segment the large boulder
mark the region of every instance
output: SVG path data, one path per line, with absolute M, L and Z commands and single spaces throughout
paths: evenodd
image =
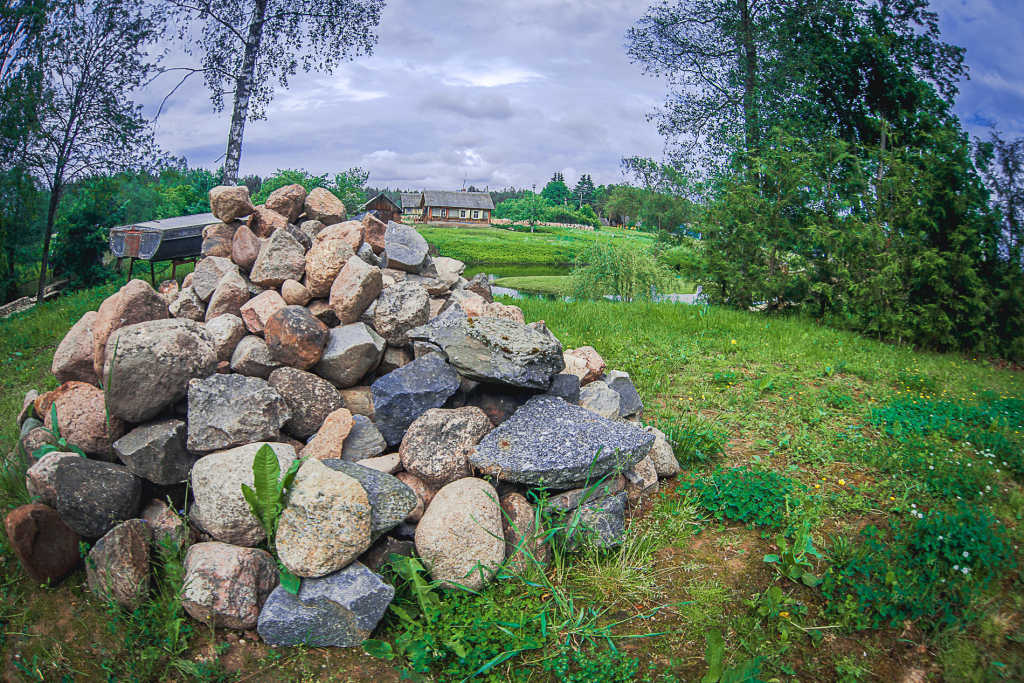
M 487 304 L 493 303 L 492 293 L 489 279 L 486 273 L 477 273 L 462 289 L 482 297 Z
M 205 313 L 205 321 L 208 322 L 222 315 L 229 315 L 240 316 L 241 307 L 250 300 L 250 293 L 245 279 L 237 272 L 228 272 L 219 282 L 207 305 Z
M 129 470 L 137 476 L 160 485 L 169 485 L 185 482 L 192 467 L 197 458 L 189 452 L 186 446 L 187 432 L 186 424 L 181 420 L 166 418 L 137 427 L 114 443 L 114 451 Z
M 318 238 L 305 256 L 306 261 L 305 268 L 306 279 L 304 283 L 313 298 L 325 297 L 329 294 L 333 283 L 338 274 L 348 261 L 354 254 L 349 244 L 343 239 L 322 240 Z
M 233 629 L 251 629 L 256 627 L 261 609 L 269 596 L 279 583 L 279 572 L 272 555 L 260 549 L 239 547 L 225 543 L 209 542 L 196 544 L 189 549 L 184 564 L 185 574 L 181 593 L 182 605 L 192 617 L 209 626 Z
M 266 323 L 272 314 L 288 305 L 276 290 L 271 289 L 263 292 L 245 303 L 240 310 L 240 316 L 246 327 L 251 333 L 259 335 L 263 334 Z
M 248 188 L 242 184 L 237 186 L 217 186 L 209 191 L 209 201 L 212 213 L 218 220 L 227 223 L 252 214 L 255 208 L 251 202 Z
M 246 326 L 240 317 L 232 314 L 224 314 L 208 322 L 205 326 L 205 330 L 213 342 L 216 355 L 218 361 L 230 361 L 234 351 L 238 344 L 247 334 Z
M 268 209 L 276 212 L 286 218 L 289 223 L 295 223 L 304 210 L 304 203 L 308 194 L 301 184 L 292 184 L 277 189 L 270 193 L 264 205 Z
M 579 405 L 607 419 L 615 420 L 620 417 L 621 397 L 618 392 L 614 391 L 601 381 L 595 381 L 587 384 L 581 388 Z
M 279 392 L 262 379 L 234 374 L 218 375 L 191 382 L 188 393 L 188 450 L 197 453 L 211 452 L 261 441 L 277 441 L 280 437 L 280 430 L 291 417 L 288 405 Z
M 395 346 L 404 346 L 410 342 L 409 331 L 428 322 L 429 318 L 429 295 L 423 287 L 415 283 L 401 282 L 384 289 L 377 300 L 373 316 L 373 325 L 389 344 Z
M 369 326 L 361 322 L 355 323 L 334 328 L 330 330 L 327 342 L 319 362 L 313 367 L 313 372 L 339 388 L 348 388 L 358 383 L 360 379 L 377 366 L 385 350 L 385 340 Z
M 492 485 L 482 479 L 464 478 L 447 485 L 438 492 L 416 527 L 415 539 L 417 552 L 429 570 L 433 579 L 451 587 L 463 587 L 476 591 L 492 578 L 505 559 L 505 545 L 502 524 L 502 515 L 497 493 Z
M 10 547 L 32 582 L 54 585 L 74 570 L 80 559 L 80 536 L 63 521 L 57 511 L 43 504 L 34 503 L 16 508 L 5 518 L 5 529 Z
M 580 407 L 571 405 L 558 397 L 538 396 L 525 403 L 512 417 L 487 435 L 470 456 L 470 462 L 484 472 L 508 481 L 559 489 L 577 488 L 595 482 L 613 470 L 625 471 L 645 457 L 653 444 L 654 436 L 626 423 L 613 422 Z
M 232 253 L 232 244 L 233 236 L 238 226 L 236 222 L 228 223 L 219 223 L 208 225 L 203 229 L 203 241 L 201 247 L 201 256 L 213 256 L 230 258 Z
M 101 304 L 92 328 L 94 352 L 94 370 L 101 382 L 106 382 L 107 378 L 104 369 L 108 341 L 116 330 L 139 323 L 164 319 L 169 316 L 166 302 L 149 284 L 141 280 L 132 280 Z
M 372 390 L 376 425 L 389 445 L 399 444 L 408 428 L 420 415 L 433 408 L 439 408 L 459 388 L 460 380 L 458 373 L 437 354 L 430 354 L 395 370 L 374 382 Z
M 628 373 L 616 370 L 612 370 L 607 376 L 605 383 L 608 387 L 618 393 L 620 397 L 619 417 L 629 417 L 643 412 L 643 404 Z
M 285 232 L 288 225 L 287 218 L 263 205 L 256 207 L 249 219 L 247 225 L 252 232 L 259 238 L 268 238 L 273 234 L 277 232 Z
M 141 323 L 121 328 L 114 333 L 108 346 L 103 375 L 106 380 L 106 395 L 107 407 L 112 415 L 133 423 L 145 422 L 186 396 L 190 379 L 207 377 L 215 373 L 217 366 L 217 355 L 212 338 L 201 325 L 189 320 L 169 319 Z
M 668 438 L 662 431 L 652 426 L 646 426 L 644 430 L 654 435 L 656 439 L 649 454 L 659 477 L 671 477 L 680 473 L 682 469 L 675 455 L 671 444 L 669 443 Z
M 117 526 L 99 539 L 89 552 L 86 566 L 89 589 L 103 599 L 111 600 L 128 611 L 139 609 L 148 597 L 150 577 L 150 546 L 152 539 L 152 531 L 142 519 L 131 519 Z
M 99 387 L 99 380 L 95 368 L 95 349 L 92 330 L 98 314 L 93 311 L 87 311 L 65 336 L 55 351 L 51 367 L 51 371 L 61 384 L 71 381 L 83 382 Z
M 26 490 L 30 497 L 40 503 L 52 508 L 56 507 L 56 482 L 55 478 L 58 465 L 61 461 L 67 458 L 79 458 L 78 453 L 62 452 L 50 452 L 39 459 L 26 470 Z
M 431 409 L 415 420 L 409 427 L 402 441 L 400 452 L 404 469 L 434 487 L 439 488 L 459 479 L 473 476 L 468 456 L 493 427 L 484 411 L 473 406 L 455 409 Z
M 289 434 L 300 440 L 306 440 L 320 429 L 329 414 L 336 410 L 344 408 L 344 403 L 334 386 L 325 380 L 309 372 L 289 367 L 283 367 L 274 371 L 269 378 L 269 385 L 278 391 L 285 401 L 291 413 L 291 417 L 284 427 Z
M 88 454 L 103 460 L 111 460 L 112 456 L 111 446 L 113 441 L 121 437 L 124 432 L 124 425 L 121 419 L 106 414 L 104 392 L 92 385 L 81 382 L 67 382 L 49 394 L 51 406 L 56 406 L 57 424 L 62 437 Z M 43 414 L 45 427 L 53 431 L 55 426 L 52 422 L 52 408 Z
M 341 457 L 344 442 L 348 436 L 354 424 L 353 415 L 345 408 L 340 408 L 329 414 L 314 438 L 310 440 L 303 452 L 303 458 L 322 460 Z
M 373 469 L 357 463 L 336 459 L 328 459 L 321 462 L 332 470 L 343 473 L 358 481 L 366 492 L 371 509 L 371 525 L 370 530 L 371 542 L 376 540 L 381 535 L 402 523 L 415 507 L 418 501 L 416 494 L 404 483 L 390 474 Z
M 251 512 L 242 494 L 241 485 L 254 486 L 252 467 L 257 451 L 264 445 L 269 445 L 277 455 L 282 478 L 296 458 L 295 449 L 290 445 L 279 443 L 254 443 L 209 455 L 198 460 L 191 473 L 191 488 L 194 502 L 189 512 L 189 517 L 194 525 L 217 540 L 241 546 L 256 546 L 267 538 L 259 521 Z
M 357 480 L 348 475 L 330 468 L 318 460 L 309 458 L 301 466 L 289 491 L 286 505 L 280 516 L 277 530 L 276 545 L 280 560 L 291 572 L 300 577 L 315 578 L 325 576 L 348 565 L 371 545 L 372 511 L 367 493 Z
M 386 235 L 387 225 L 372 214 L 368 212 L 363 217 L 362 222 L 364 229 L 364 242 L 369 245 L 373 253 L 378 256 L 385 251 L 386 243 Z
M 322 578 L 302 579 L 298 595 L 293 595 L 278 586 L 265 604 L 259 618 L 258 634 L 270 646 L 356 647 L 369 638 L 394 596 L 394 588 L 381 577 L 357 561 L 341 570 Z
M 318 221 L 327 226 L 342 222 L 347 218 L 346 206 L 334 195 L 324 188 L 315 188 L 309 194 L 304 203 L 304 211 L 308 219 Z
M 582 505 L 577 510 L 566 515 L 561 533 L 567 538 L 566 546 L 570 551 L 586 547 L 593 547 L 604 549 L 619 545 L 625 533 L 625 514 L 628 494 L 622 492 L 615 495 L 603 497 Z
M 191 286 L 196 296 L 203 302 L 208 302 L 212 296 L 218 285 L 225 275 L 232 273 L 238 274 L 238 266 L 228 258 L 218 257 L 205 257 L 197 263 L 192 274 L 193 278 Z
M 135 517 L 138 512 L 141 494 L 141 480 L 122 466 L 82 458 L 61 460 L 58 465 L 55 476 L 56 506 L 62 520 L 85 539 L 96 539 L 103 536 L 120 523 Z
M 283 365 L 271 356 L 269 347 L 263 338 L 250 334 L 239 341 L 232 354 L 230 362 L 230 371 L 244 376 L 268 379 L 271 373 Z
M 262 240 L 253 233 L 247 225 L 243 225 L 236 230 L 232 242 L 231 259 L 239 266 L 247 272 L 251 271 L 259 254 L 262 244 Z
M 499 318 L 470 318 L 455 326 L 427 326 L 410 332 L 410 337 L 430 341 L 443 349 L 453 367 L 465 378 L 477 381 L 544 390 L 550 386 L 550 377 L 564 369 L 561 345 L 540 333 L 523 325 Z
M 577 349 L 567 350 L 566 355 L 573 356 L 583 361 L 586 367 L 586 372 L 581 378 L 581 384 L 585 385 L 601 379 L 604 373 L 606 367 L 606 363 L 594 348 L 589 346 L 584 346 Z
M 286 306 L 272 314 L 268 319 L 264 328 L 264 336 L 271 354 L 280 363 L 303 370 L 307 370 L 315 366 L 320 360 L 329 335 L 329 329 L 303 306 Z
M 505 570 L 518 574 L 523 572 L 535 563 L 543 566 L 548 562 L 550 547 L 543 539 L 543 529 L 538 529 L 536 511 L 522 494 L 515 492 L 501 496 L 502 520 L 505 543 Z
M 432 259 L 439 278 L 446 282 L 449 287 L 455 286 L 466 267 L 465 263 L 455 259 L 437 256 Z
M 330 288 L 330 305 L 342 325 L 356 322 L 374 300 L 382 293 L 382 281 L 380 269 L 369 265 L 357 256 L 351 256 L 338 274 Z
M 327 227 L 317 235 L 316 241 L 331 241 L 340 240 L 346 242 L 354 254 L 358 253 L 363 243 L 365 229 L 360 221 L 346 221 Z
M 305 251 L 301 244 L 286 230 L 276 230 L 261 246 L 260 251 L 251 271 L 250 278 L 256 284 L 269 287 L 277 287 L 288 279 L 301 280 L 305 271 Z
M 362 415 L 352 415 L 352 427 L 343 442 L 341 453 L 341 459 L 349 462 L 353 462 L 377 456 L 383 453 L 387 445 L 379 431 L 370 419 Z
M 206 318 L 206 304 L 196 294 L 192 286 L 188 286 L 181 290 L 178 296 L 168 307 L 169 312 L 172 317 L 192 320 L 196 322 L 203 322 Z
M 422 269 L 428 255 L 429 247 L 428 243 L 413 227 L 391 221 L 387 226 L 385 233 L 385 250 L 388 256 L 389 267 L 412 273 L 419 273 Z

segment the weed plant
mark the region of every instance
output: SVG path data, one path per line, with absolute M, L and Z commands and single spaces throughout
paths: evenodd
M 770 470 L 759 471 L 744 467 L 716 468 L 711 477 L 681 484 L 682 491 L 694 491 L 699 497 L 701 505 L 719 519 L 778 528 L 786 527 L 791 510 L 800 504 L 795 482 Z

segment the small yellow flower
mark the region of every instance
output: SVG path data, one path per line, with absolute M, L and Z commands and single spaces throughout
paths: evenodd
M 891 501 L 895 501 L 897 499 L 893 496 L 891 496 L 889 497 Z
M 821 487 L 821 485 L 819 484 L 815 484 L 815 489 L 820 489 Z
M 845 485 L 845 483 L 846 483 L 844 479 L 840 479 L 839 482 L 840 485 Z
M 735 339 L 732 339 L 731 342 L 731 344 L 735 345 L 737 343 Z
M 790 613 L 786 611 L 782 611 L 779 616 L 785 619 L 789 619 L 790 617 Z

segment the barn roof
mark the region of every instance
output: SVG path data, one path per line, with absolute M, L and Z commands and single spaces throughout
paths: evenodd
M 489 193 L 485 192 L 468 192 L 456 191 L 424 190 L 423 195 L 423 206 L 434 207 L 447 207 L 494 210 L 495 206 Z
M 403 208 L 415 207 L 419 205 L 420 200 L 422 193 L 420 192 L 416 192 L 414 193 L 401 193 L 401 204 Z
M 365 208 L 376 202 L 381 201 L 386 202 L 384 203 L 389 204 L 397 209 L 401 209 L 392 199 L 383 192 L 364 203 L 363 207 Z

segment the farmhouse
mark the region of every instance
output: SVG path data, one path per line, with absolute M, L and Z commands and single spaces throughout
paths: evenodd
M 422 192 L 415 192 L 413 193 L 401 193 L 401 204 L 403 213 L 403 217 L 413 219 L 422 217 L 422 210 L 420 207 L 420 203 L 422 196 Z
M 389 221 L 401 220 L 402 212 L 402 208 L 386 195 L 386 194 L 382 193 L 363 204 L 363 211 L 369 211 L 376 210 L 381 220 L 386 223 Z
M 426 190 L 421 193 L 419 207 L 422 211 L 421 220 L 491 224 L 491 215 L 495 207 L 489 192 L 444 191 L 438 190 Z

